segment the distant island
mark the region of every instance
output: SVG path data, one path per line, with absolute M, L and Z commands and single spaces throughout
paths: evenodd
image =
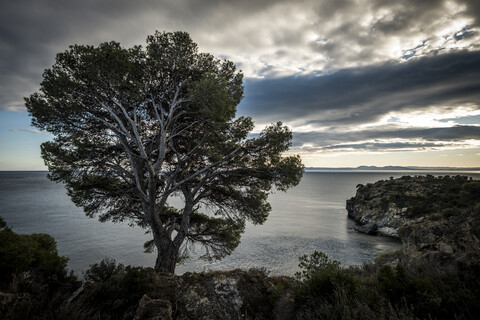
M 411 166 L 381 166 L 383 167 L 361 165 L 357 167 L 339 167 L 335 168 L 329 167 L 306 167 L 305 170 L 306 172 L 317 171 L 362 171 L 366 170 L 377 171 L 480 171 L 480 167 L 433 167 Z

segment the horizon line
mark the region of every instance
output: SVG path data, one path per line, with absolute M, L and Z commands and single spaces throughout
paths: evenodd
M 467 170 L 480 171 L 480 167 L 467 167 L 433 166 L 426 166 L 404 165 L 406 166 L 398 165 L 376 166 L 363 165 L 353 167 L 314 167 L 310 166 L 305 168 L 305 170 L 340 170 L 376 170 L 380 169 L 395 170 L 454 170 Z M 0 172 L 49 172 L 49 170 L 43 169 L 5 169 L 0 169 Z

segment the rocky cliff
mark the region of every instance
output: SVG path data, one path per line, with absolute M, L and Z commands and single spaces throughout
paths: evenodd
M 461 176 L 449 177 L 418 176 L 414 177 L 405 176 L 401 178 L 381 181 L 371 184 L 357 186 L 357 195 L 347 201 L 347 207 L 348 215 L 358 223 L 357 230 L 365 233 L 386 235 L 399 238 L 402 242 L 403 247 L 400 257 L 400 261 L 403 265 L 416 268 L 427 269 L 431 272 L 438 272 L 457 273 L 459 268 L 467 266 L 480 264 L 480 181 Z
M 404 224 L 417 218 L 423 217 L 427 218 L 437 215 L 445 215 L 474 205 L 480 198 L 480 183 L 463 176 L 448 176 L 436 177 L 429 175 L 412 177 L 407 176 L 397 179 L 384 180 L 364 185 L 358 185 L 356 195 L 347 201 L 346 208 L 348 212 L 348 216 L 357 222 L 356 230 L 365 233 L 399 237 L 398 230 Z

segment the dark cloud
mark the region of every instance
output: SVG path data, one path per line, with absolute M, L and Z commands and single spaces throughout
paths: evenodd
M 181 30 L 189 32 L 202 51 L 210 52 L 219 57 L 233 60 L 246 74 L 245 98 L 239 107 L 239 115 L 251 115 L 257 123 L 269 123 L 281 120 L 303 131 L 294 133 L 294 145 L 297 150 L 312 146 L 312 151 L 373 150 L 414 150 L 466 144 L 466 140 L 480 140 L 478 115 L 480 96 L 480 0 L 273 0 L 233 0 L 141 0 L 79 0 L 65 1 L 43 0 L 2 1 L 0 14 L 0 110 L 24 111 L 23 98 L 38 89 L 43 70 L 51 66 L 57 53 L 65 50 L 70 44 L 94 44 L 114 40 L 125 46 L 144 44 L 147 35 L 159 30 L 172 31 Z M 403 123 L 394 114 L 449 114 L 438 119 L 434 128 Z M 470 116 L 458 111 L 461 106 L 476 112 Z M 392 123 L 384 123 L 387 116 L 392 116 Z M 36 132 L 29 129 L 12 129 L 16 131 Z
M 345 144 L 366 145 L 374 143 L 377 147 L 389 145 L 392 147 L 396 144 L 405 146 L 417 144 L 426 147 L 438 146 L 443 142 L 456 143 L 471 139 L 476 140 L 480 139 L 480 126 L 462 126 L 431 128 L 402 128 L 393 126 L 374 130 L 362 130 L 351 132 L 338 132 L 334 131 L 312 132 L 294 133 L 293 145 L 299 147 L 308 144 L 318 147 L 330 149 L 339 148 L 343 148 Z M 380 140 L 384 141 L 390 139 L 413 140 L 423 142 L 386 142 L 374 142 Z
M 401 64 L 389 63 L 368 67 L 343 70 L 322 76 L 288 77 L 273 79 L 250 80 L 246 82 L 246 97 L 241 105 L 240 113 L 251 115 L 260 122 L 267 122 L 272 116 L 290 122 L 296 121 L 320 126 L 351 125 L 373 122 L 393 111 L 412 111 L 425 110 L 432 107 L 454 108 L 462 104 L 476 104 L 480 99 L 480 52 L 460 52 L 453 54 L 413 59 Z
M 376 142 L 371 143 L 346 144 L 328 146 L 320 149 L 325 150 L 346 150 L 350 149 L 357 150 L 382 151 L 389 150 L 405 151 L 405 149 L 414 150 L 418 150 L 434 148 L 439 148 L 444 146 L 443 144 L 425 143 L 374 143 Z
M 374 2 L 372 11 L 378 12 L 376 11 L 383 9 L 391 9 L 391 12 L 381 17 L 373 23 L 372 27 L 373 31 L 381 32 L 387 34 L 398 34 L 400 33 L 416 27 L 426 27 L 437 18 L 449 10 L 445 6 L 446 1 L 442 0 L 428 0 L 418 1 L 414 0 L 396 1 L 387 1 L 379 0 Z
M 480 25 L 480 1 L 476 0 L 460 0 L 459 2 L 466 5 L 466 8 L 465 13 L 470 16 L 474 18 L 475 18 L 475 25 L 478 26 Z
M 315 5 L 317 31 L 320 35 L 321 41 L 314 39 L 309 43 L 312 50 L 329 58 L 324 67 L 334 69 L 339 66 L 351 66 L 351 61 L 356 61 L 357 66 L 386 60 L 385 58 L 397 59 L 401 56 L 399 51 L 407 51 L 423 43 L 423 48 L 414 52 L 414 55 L 432 54 L 440 50 L 450 50 L 454 47 L 464 45 L 456 43 L 464 38 L 454 38 L 453 35 L 466 27 L 473 27 L 478 19 L 478 15 L 473 8 L 478 6 L 478 1 L 474 0 L 449 1 L 439 0 L 428 0 L 424 1 L 410 0 L 399 1 L 381 0 L 362 1 L 344 0 L 324 0 Z M 473 42 L 467 46 L 474 47 Z
M 0 110 L 23 110 L 23 97 L 34 91 L 40 84 L 42 71 L 53 63 L 56 53 L 64 50 L 71 44 L 85 42 L 91 44 L 114 39 L 109 33 L 104 30 L 111 22 L 116 20 L 123 21 L 127 29 L 129 22 L 121 17 L 126 17 L 129 11 L 132 15 L 143 6 L 127 1 L 28 1 L 20 0 L 14 1 L 2 2 L 0 13 L 0 68 L 2 72 L 0 76 Z
M 191 1 L 185 0 L 167 1 L 149 0 L 139 1 L 121 0 L 87 1 L 19 0 L 3 2 L 0 12 L 0 65 L 2 72 L 0 76 L 0 108 L 15 107 L 22 103 L 22 96 L 36 88 L 41 78 L 41 72 L 52 64 L 56 53 L 75 43 L 97 44 L 104 41 L 119 40 L 125 45 L 142 44 L 146 36 L 157 30 L 183 30 L 191 32 L 197 42 L 217 54 L 236 60 L 243 68 L 269 76 L 283 73 L 310 72 L 317 70 L 336 70 L 354 65 L 365 65 L 394 58 L 384 50 L 390 50 L 391 38 L 398 42 L 408 42 L 409 37 L 424 38 L 418 43 L 400 49 L 397 55 L 401 57 L 401 52 L 427 42 L 422 52 L 409 51 L 408 57 L 444 49 L 433 43 L 432 34 L 449 22 L 441 18 L 452 19 L 470 17 L 478 19 L 479 5 L 477 0 L 456 0 L 467 8 L 451 17 L 446 2 L 440 0 L 418 1 L 367 1 L 337 0 L 314 1 L 272 0 L 262 1 L 250 0 L 236 1 L 205 0 Z M 465 36 L 453 36 L 467 27 L 462 25 L 452 32 L 452 38 L 457 42 L 465 41 L 477 32 L 471 28 L 464 31 Z
M 143 44 L 147 36 L 158 30 L 174 31 L 181 30 L 210 37 L 213 31 L 220 35 L 219 26 L 227 26 L 231 21 L 284 1 L 232 1 L 227 4 L 218 0 L 204 0 L 196 1 L 180 0 L 172 1 L 144 0 L 140 1 L 120 0 L 104 0 L 100 1 L 90 0 L 75 1 L 33 0 L 19 0 L 17 1 L 3 1 L 0 10 L 0 89 L 0 110 L 23 110 L 23 97 L 38 89 L 43 70 L 53 64 L 56 53 L 63 51 L 71 44 L 98 44 L 102 42 L 114 40 L 119 41 L 124 45 Z

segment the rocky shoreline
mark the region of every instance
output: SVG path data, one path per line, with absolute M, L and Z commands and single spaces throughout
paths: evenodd
M 459 264 L 468 264 L 480 262 L 480 181 L 470 179 L 464 176 L 451 176 L 435 177 L 427 175 L 411 177 L 407 176 L 397 179 L 384 180 L 364 185 L 358 185 L 356 195 L 346 202 L 347 215 L 358 223 L 354 230 L 367 234 L 389 236 L 400 239 L 403 245 L 402 254 L 403 262 L 409 264 L 427 264 L 437 266 L 442 270 L 449 269 L 455 270 Z
M 396 179 L 382 180 L 364 185 L 357 185 L 356 195 L 346 201 L 346 209 L 348 213 L 348 217 L 353 219 L 357 224 L 355 230 L 368 234 L 389 236 L 399 238 L 399 230 L 404 224 L 417 218 L 440 215 L 449 210 L 459 210 L 472 204 L 479 195 L 475 194 L 475 190 L 469 190 L 479 183 L 464 176 L 446 176 L 436 177 L 428 175 L 425 176 L 406 176 Z

